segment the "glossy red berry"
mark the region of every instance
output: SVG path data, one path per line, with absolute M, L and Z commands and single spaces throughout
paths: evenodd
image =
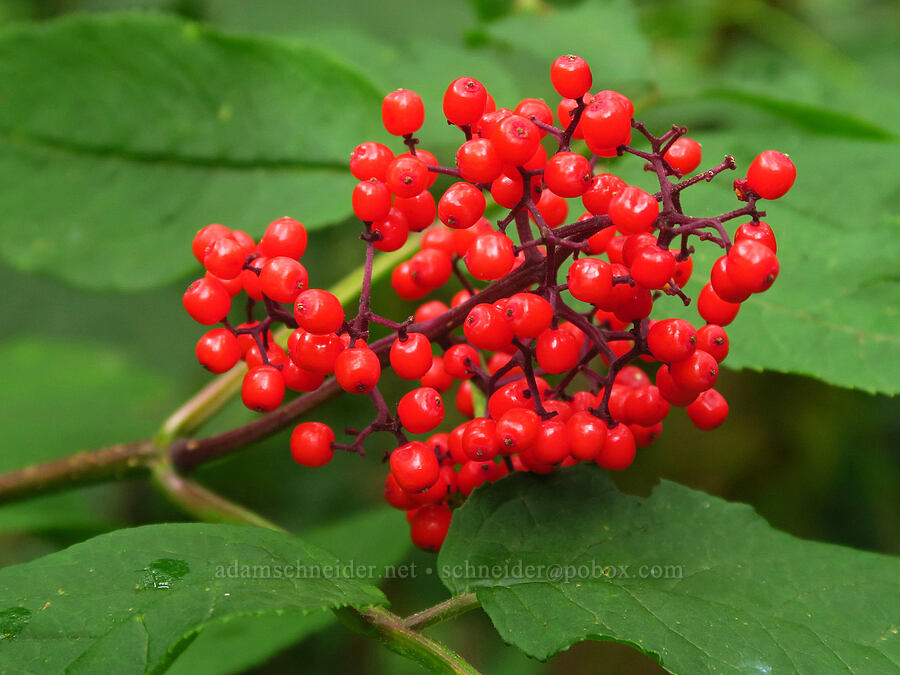
M 536 125 L 530 120 L 520 115 L 515 114 L 507 117 L 497 124 L 492 132 L 491 139 L 497 152 L 503 161 L 515 166 L 521 166 L 530 160 L 538 149 L 540 143 L 541 135 Z
M 261 412 L 269 412 L 279 407 L 285 395 L 285 382 L 281 373 L 275 366 L 261 366 L 248 370 L 243 379 L 241 393 L 243 402 L 246 407 Z
M 237 338 L 232 332 L 225 328 L 214 328 L 201 337 L 196 346 L 196 356 L 201 365 L 211 372 L 217 374 L 223 373 L 231 369 L 241 359 L 242 351 Z
M 306 370 L 297 365 L 294 361 L 289 358 L 282 366 L 282 374 L 284 378 L 286 387 L 294 391 L 303 392 L 308 392 L 315 391 L 324 382 L 325 374 L 316 373 Z
M 481 82 L 472 77 L 461 77 L 453 81 L 444 94 L 443 109 L 445 116 L 449 122 L 458 126 L 470 125 L 476 122 L 484 113 L 487 100 L 487 92 Z
M 351 173 L 358 179 L 362 181 L 374 179 L 381 181 L 385 180 L 387 167 L 394 158 L 393 152 L 386 146 L 380 143 L 368 141 L 358 145 L 351 154 L 349 165 Z
M 417 492 L 429 488 L 437 482 L 440 474 L 440 464 L 432 449 L 420 441 L 412 441 L 399 447 L 392 452 L 389 459 L 391 473 L 399 486 L 406 492 Z
M 309 280 L 307 271 L 303 265 L 295 259 L 282 256 L 278 256 L 269 259 L 261 271 L 259 278 L 260 287 L 263 294 L 279 303 L 285 303 L 294 302 L 298 294 L 307 288 Z
M 374 248 L 384 252 L 389 252 L 397 250 L 405 244 L 409 235 L 409 228 L 406 218 L 401 211 L 393 207 L 384 219 L 372 223 L 372 231 L 378 234 L 380 238 L 374 242 Z
M 456 164 L 463 179 L 475 183 L 488 183 L 496 179 L 500 174 L 504 165 L 491 140 L 486 138 L 475 138 L 462 144 L 456 154 Z
M 647 336 L 647 344 L 654 358 L 665 363 L 671 363 L 685 359 L 695 352 L 697 340 L 697 332 L 689 322 L 681 319 L 665 319 L 654 323 L 650 326 Z
M 465 454 L 471 461 L 490 461 L 499 453 L 500 443 L 497 434 L 495 421 L 489 418 L 474 418 L 467 424 L 462 439 L 462 447 Z
M 589 160 L 578 153 L 570 152 L 558 152 L 548 159 L 544 172 L 544 181 L 548 188 L 558 195 L 565 198 L 573 198 L 582 196 L 592 185 L 592 172 Z
M 602 304 L 608 299 L 612 291 L 612 269 L 609 264 L 596 258 L 580 258 L 570 266 L 567 278 L 568 290 L 576 299 L 593 304 Z
M 409 392 L 400 399 L 397 409 L 398 417 L 403 427 L 412 433 L 425 433 L 437 427 L 444 418 L 444 407 L 442 398 L 436 389 L 429 387 L 420 387 Z
M 513 338 L 513 332 L 501 311 L 492 305 L 482 302 L 471 309 L 463 325 L 464 333 L 469 342 L 477 348 L 493 351 L 497 351 L 509 345 Z
M 589 91 L 592 83 L 592 76 L 590 68 L 586 61 L 581 57 L 573 55 L 563 55 L 554 60 L 550 68 L 551 81 L 555 90 L 564 98 L 577 99 Z
M 522 451 L 532 446 L 536 438 L 541 422 L 540 417 L 532 410 L 525 408 L 511 408 L 500 417 L 496 425 L 496 433 L 499 444 L 499 453 L 508 456 Z
M 463 380 L 467 380 L 472 377 L 473 373 L 468 370 L 473 367 L 477 368 L 480 364 L 480 358 L 479 353 L 473 346 L 463 343 L 452 346 L 446 350 L 443 356 L 443 364 L 445 371 L 457 379 Z M 468 362 L 472 362 L 470 366 Z
M 382 121 L 389 134 L 400 136 L 413 134 L 421 128 L 424 120 L 424 105 L 420 95 L 408 89 L 399 89 L 386 95 L 382 103 Z
M 227 316 L 231 306 L 231 296 L 223 285 L 215 279 L 204 277 L 193 282 L 183 294 L 183 306 L 190 316 L 196 321 L 204 325 L 210 325 L 222 320 Z
M 727 417 L 729 410 L 726 399 L 715 389 L 709 389 L 699 394 L 696 400 L 687 406 L 686 410 L 689 417 L 696 427 L 702 430 L 711 430 L 721 425 Z
M 561 462 L 570 454 L 570 439 L 568 427 L 564 421 L 560 420 L 557 416 L 541 422 L 535 439 L 530 449 L 533 458 L 543 464 L 553 465 Z
M 746 239 L 752 239 L 758 241 L 777 253 L 777 245 L 774 233 L 769 225 L 762 221 L 756 223 L 746 223 L 737 228 L 734 237 L 734 242 L 737 243 Z
M 368 180 L 359 182 L 353 191 L 351 199 L 353 211 L 357 218 L 366 222 L 371 222 L 385 218 L 390 210 L 391 206 L 391 192 L 386 184 L 375 179 Z
M 605 442 L 597 454 L 595 461 L 601 467 L 610 470 L 622 470 L 628 467 L 633 463 L 636 453 L 636 446 L 633 432 L 625 425 L 620 423 L 608 430 Z
M 540 197 L 536 205 L 538 210 L 547 226 L 554 228 L 564 223 L 568 214 L 568 202 L 563 198 L 555 193 L 551 189 L 547 188 L 541 191 Z
M 420 378 L 419 382 L 421 386 L 434 388 L 440 392 L 444 392 L 450 388 L 454 382 L 453 376 L 446 372 L 443 366 L 443 359 L 439 356 L 433 356 L 431 366 L 425 374 Z
M 561 329 L 547 329 L 538 336 L 535 348 L 535 357 L 542 368 L 549 373 L 561 373 L 572 369 L 578 361 L 579 353 L 579 344 L 577 338 L 567 330 Z
M 424 190 L 413 198 L 394 198 L 393 206 L 405 216 L 410 231 L 417 232 L 422 231 L 434 223 L 437 215 L 437 207 L 434 198 L 429 191 Z
M 415 267 L 411 261 L 403 261 L 392 270 L 391 277 L 391 286 L 398 296 L 406 300 L 416 300 L 422 298 L 428 293 L 430 289 L 420 284 L 417 276 Z
M 664 154 L 664 158 L 669 165 L 680 172 L 682 176 L 686 175 L 694 171 L 700 165 L 702 158 L 701 144 L 687 137 L 682 137 L 675 141 Z
M 512 268 L 515 261 L 515 257 L 512 240 L 503 233 L 494 231 L 477 236 L 466 251 L 465 260 L 466 268 L 476 278 L 482 280 L 495 280 L 506 276 Z
M 199 230 L 195 235 L 192 241 L 192 251 L 197 261 L 202 264 L 209 248 L 213 245 L 215 241 L 221 238 L 230 238 L 231 234 L 231 230 L 223 225 L 214 223 L 206 226 Z
M 721 326 L 714 324 L 708 324 L 697 330 L 697 348 L 702 350 L 710 354 L 720 363 L 727 357 L 729 350 L 729 341 L 726 332 Z
M 283 256 L 295 259 L 301 258 L 306 249 L 308 236 L 305 228 L 302 223 L 292 218 L 284 217 L 271 222 L 267 227 L 258 248 L 260 254 L 265 257 Z
M 290 354 L 291 359 L 299 366 L 308 371 L 325 375 L 333 373 L 337 357 L 345 348 L 344 343 L 340 337 L 334 334 L 320 335 L 302 331 L 293 343 L 289 342 Z
M 625 234 L 636 234 L 650 230 L 659 212 L 659 204 L 649 193 L 635 186 L 627 186 L 616 194 L 610 201 L 608 213 L 616 227 Z
M 355 346 L 344 350 L 337 356 L 334 366 L 335 376 L 341 388 L 349 393 L 358 394 L 363 394 L 371 392 L 379 381 L 381 373 L 381 366 L 378 356 L 360 339 Z
M 627 98 L 616 92 L 605 91 L 594 95 L 582 114 L 580 122 L 586 143 L 591 151 L 602 156 L 610 156 L 615 154 L 615 149 L 629 142 L 631 131 L 631 119 L 633 111 L 633 107 Z
M 740 304 L 728 302 L 719 297 L 713 288 L 712 284 L 706 284 L 700 292 L 697 303 L 698 311 L 702 318 L 709 323 L 714 323 L 721 326 L 725 326 L 731 323 L 737 315 L 740 308 Z
M 334 431 L 327 425 L 319 422 L 307 422 L 297 425 L 293 430 L 290 441 L 290 448 L 292 457 L 298 464 L 309 467 L 318 467 L 327 464 L 333 457 L 334 451 L 331 445 L 335 439 Z
M 413 380 L 423 377 L 431 367 L 432 361 L 431 343 L 423 333 L 409 333 L 405 341 L 397 338 L 392 345 L 389 356 L 391 365 L 397 375 L 404 379 Z
M 294 315 L 300 327 L 309 332 L 319 335 L 324 335 L 335 332 L 341 328 L 344 320 L 344 313 L 343 308 L 338 298 L 328 291 L 321 289 L 308 289 L 300 293 L 297 297 L 294 304 Z
M 402 198 L 411 198 L 418 195 L 427 188 L 430 176 L 427 167 L 419 158 L 406 154 L 396 157 L 387 167 L 385 179 L 385 185 L 393 195 Z
M 554 121 L 553 112 L 546 102 L 540 99 L 530 98 L 525 98 L 518 103 L 513 112 L 528 119 L 535 119 L 547 125 L 553 125 Z
M 471 184 L 463 182 L 456 182 L 448 188 L 438 202 L 437 210 L 439 219 L 447 226 L 456 229 L 466 229 L 475 224 L 483 216 L 486 205 L 486 201 L 480 190 Z
M 751 296 L 750 290 L 741 286 L 734 282 L 728 272 L 728 256 L 721 256 L 713 265 L 710 276 L 710 283 L 717 296 L 723 300 L 730 303 L 741 303 Z
M 439 551 L 448 531 L 452 517 L 452 511 L 445 504 L 427 504 L 416 510 L 410 523 L 410 538 L 415 545 L 424 550 L 434 552 Z
M 697 392 L 709 389 L 715 385 L 719 370 L 719 364 L 712 355 L 697 349 L 690 357 L 670 364 L 669 369 L 675 383 L 684 389 Z
M 248 249 L 230 237 L 220 237 L 209 246 L 202 262 L 204 267 L 212 274 L 223 279 L 229 280 L 234 279 L 240 275 L 247 256 L 253 252 L 253 245 Z
M 607 426 L 604 421 L 588 411 L 578 411 L 571 416 L 567 423 L 570 445 L 570 453 L 576 459 L 584 461 L 594 461 L 604 445 L 607 434 Z
M 655 382 L 661 396 L 672 405 L 681 406 L 686 406 L 696 399 L 698 392 L 686 389 L 677 384 L 672 377 L 669 366 L 664 364 L 657 371 Z
M 606 215 L 611 201 L 616 194 L 626 188 L 627 184 L 615 175 L 606 173 L 597 175 L 592 178 L 590 186 L 581 196 L 584 207 L 590 212 L 595 215 Z
M 768 150 L 759 154 L 753 161 L 748 169 L 747 178 L 747 186 L 764 199 L 776 199 L 784 195 L 792 186 L 796 177 L 796 169 L 793 163 L 787 155 L 773 150 Z
M 634 389 L 625 397 L 625 416 L 631 424 L 636 424 L 647 427 L 652 426 L 663 420 L 669 414 L 670 404 L 661 394 L 657 386 L 651 384 Z
M 674 273 L 675 263 L 674 254 L 669 250 L 652 245 L 639 248 L 630 264 L 631 274 L 635 282 L 649 289 L 661 289 L 668 283 Z
M 549 327 L 553 317 L 553 310 L 551 304 L 544 298 L 536 294 L 523 292 L 512 295 L 505 304 L 503 313 L 513 332 L 518 338 L 531 338 L 536 337 Z
M 773 250 L 761 242 L 751 239 L 745 239 L 734 244 L 728 254 L 727 275 L 736 285 L 753 293 L 758 293 L 767 290 L 774 282 L 778 275 L 779 265 L 776 255 Z

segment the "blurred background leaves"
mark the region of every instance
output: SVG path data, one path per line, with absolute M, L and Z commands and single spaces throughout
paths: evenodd
M 208 379 L 192 358 L 198 330 L 180 308 L 180 294 L 197 269 L 187 246 L 193 231 L 213 220 L 259 235 L 269 220 L 290 213 L 315 228 L 306 258 L 315 285 L 328 286 L 358 264 L 362 255 L 346 197 L 353 182 L 342 164 L 356 142 L 385 139 L 377 109 L 382 93 L 401 86 L 419 90 L 430 112 L 421 136 L 446 164 L 457 136 L 440 118 L 438 103 L 447 83 L 464 72 L 483 80 L 499 104 L 511 107 L 525 95 L 557 101 L 547 78 L 548 61 L 562 52 L 579 53 L 590 61 L 597 86 L 626 92 L 653 129 L 683 122 L 704 145 L 706 163 L 734 153 L 741 168 L 768 146 L 789 151 L 799 168 L 797 185 L 783 202 L 767 204 L 782 256 L 782 277 L 770 293 L 749 303 L 730 331 L 733 349 L 720 383 L 733 415 L 722 429 L 705 435 L 675 413 L 660 440 L 617 480 L 624 489 L 645 494 L 660 476 L 752 505 L 775 526 L 800 536 L 893 553 L 900 551 L 897 523 L 900 419 L 895 399 L 860 392 L 896 393 L 900 378 L 900 324 L 897 141 L 900 9 L 893 1 L 844 0 L 527 1 L 479 0 L 440 3 L 262 0 L 0 0 L 0 281 L 0 349 L 5 367 L 0 464 L 3 469 L 150 434 L 167 413 Z M 296 532 L 381 507 L 380 439 L 374 437 L 369 461 L 344 455 L 317 472 L 295 468 L 283 434 L 199 472 L 199 480 Z M 118 525 L 183 519 L 144 483 L 97 487 L 0 508 L 0 564 L 24 561 Z M 584 643 L 542 666 L 503 646 L 479 613 L 433 631 L 489 672 L 657 672 L 656 665 L 624 646 Z M 299 628 L 275 618 L 266 632 L 274 646 L 235 669 L 256 663 L 257 672 L 281 672 L 300 662 L 315 673 L 340 660 L 358 672 L 416 672 L 417 668 L 335 626 L 273 658 Z M 402 614 L 443 598 L 440 583 L 428 575 L 384 585 Z M 370 555 L 386 555 L 377 542 L 406 542 L 403 515 L 387 513 L 366 521 Z M 701 214 L 732 208 L 729 179 L 698 189 L 685 205 Z M 343 397 L 318 416 L 339 426 L 361 426 L 370 413 L 358 400 Z M 406 316 L 411 310 L 382 284 L 373 299 L 387 316 Z M 224 411 L 213 428 L 229 428 L 252 416 L 237 404 Z M 646 181 L 636 161 L 610 164 L 629 181 Z M 406 559 L 426 567 L 432 557 L 407 551 Z M 108 14 L 124 10 L 154 10 L 153 16 Z

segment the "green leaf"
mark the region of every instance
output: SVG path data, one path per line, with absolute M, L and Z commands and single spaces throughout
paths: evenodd
M 510 13 L 514 8 L 515 4 L 515 0 L 469 0 L 469 3 L 477 13 L 479 20 L 486 22 L 500 18 Z
M 5 442 L 0 447 L 0 471 L 9 471 L 86 450 L 150 436 L 171 403 L 172 390 L 167 382 L 138 367 L 111 351 L 86 344 L 59 340 L 33 338 L 12 340 L 0 343 L 0 360 L 4 365 L 4 386 L 0 395 L 0 426 L 4 431 Z M 27 530 L 68 527 L 89 528 L 109 525 L 110 520 L 99 508 L 103 492 L 92 491 L 44 497 L 28 502 L 0 507 L 0 531 Z
M 27 564 L 0 569 L 0 625 L 3 629 L 3 665 L 15 672 L 80 672 L 161 673 L 204 627 L 240 616 L 286 612 L 309 614 L 346 606 L 358 607 L 386 602 L 382 592 L 367 583 L 339 576 L 340 561 L 327 552 L 291 536 L 261 528 L 228 525 L 168 524 L 121 530 L 98 537 Z
M 302 617 L 294 611 L 276 615 L 238 617 L 227 622 L 214 624 L 203 630 L 175 662 L 169 671 L 170 675 L 220 675 L 243 672 L 332 623 L 336 619 L 330 614 L 317 613 Z M 402 514 L 391 508 L 383 507 L 344 519 L 337 523 L 321 527 L 302 535 L 304 540 L 334 553 L 343 561 L 356 567 L 375 568 L 375 577 L 357 576 L 362 580 L 372 583 L 379 581 L 384 570 L 401 561 L 412 547 L 406 527 L 402 527 Z
M 351 212 L 348 196 L 355 182 L 345 165 L 354 144 L 380 131 L 379 94 L 360 73 L 311 47 L 269 39 L 229 36 L 163 15 L 113 15 L 78 16 L 0 33 L 0 180 L 11 187 L 0 198 L 0 255 L 20 269 L 39 270 L 90 288 L 144 288 L 177 278 L 196 266 L 188 244 L 194 231 L 214 220 L 259 236 L 268 221 L 289 213 L 313 228 L 340 221 Z
M 585 58 L 590 65 L 597 88 L 602 89 L 629 83 L 645 83 L 653 79 L 649 45 L 641 30 L 633 4 L 627 0 L 605 0 L 601 2 L 588 2 L 571 9 L 550 10 L 544 13 L 525 13 L 513 14 L 487 26 L 486 31 L 495 41 L 533 56 L 542 69 L 539 71 L 545 79 L 552 61 L 562 54 L 574 53 Z M 585 29 L 592 33 L 591 39 L 583 39 Z
M 896 626 L 896 608 L 900 603 L 900 576 L 895 558 L 797 539 L 773 529 L 747 505 L 733 504 L 664 480 L 647 499 L 619 492 L 600 468 L 581 465 L 544 477 L 519 473 L 478 491 L 456 512 L 438 561 L 443 582 L 454 594 L 473 590 L 504 640 L 543 660 L 585 638 L 628 643 L 651 656 L 672 672 L 895 672 L 900 665 L 900 640 Z

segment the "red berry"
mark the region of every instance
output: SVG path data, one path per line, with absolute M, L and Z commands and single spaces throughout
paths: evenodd
M 204 325 L 209 325 L 219 322 L 227 316 L 231 306 L 231 296 L 223 285 L 216 280 L 205 277 L 193 282 L 183 294 L 183 306 L 190 316 L 196 321 Z
M 558 195 L 548 188 L 543 190 L 536 205 L 546 225 L 552 228 L 554 228 L 565 222 L 568 212 L 568 204 L 566 200 Z
M 201 365 L 211 372 L 217 374 L 227 372 L 239 361 L 242 355 L 242 351 L 237 338 L 232 332 L 225 328 L 214 328 L 201 337 L 196 346 L 196 356 Z
M 627 184 L 615 175 L 606 173 L 594 176 L 589 187 L 582 195 L 582 201 L 586 209 L 594 215 L 607 215 L 610 202 L 615 195 L 626 188 Z
M 608 299 L 612 291 L 612 268 L 604 261 L 594 258 L 580 258 L 572 264 L 569 270 L 567 280 L 569 292 L 577 299 L 592 304 L 602 304 Z
M 624 233 L 633 234 L 649 231 L 659 212 L 659 205 L 652 195 L 635 186 L 628 186 L 617 193 L 609 203 L 609 215 L 616 227 Z
M 432 300 L 421 305 L 416 311 L 414 315 L 414 319 L 415 323 L 422 323 L 442 315 L 448 311 L 447 305 L 441 301 L 437 300 Z
M 385 180 L 387 167 L 394 158 L 393 152 L 386 146 L 380 143 L 370 141 L 358 145 L 352 152 L 349 164 L 351 173 L 358 179 L 362 181 L 374 179 L 381 181 Z
M 771 248 L 758 241 L 750 239 L 745 239 L 738 242 L 732 247 L 727 256 L 728 260 L 727 273 L 732 282 L 741 288 L 746 289 L 753 293 L 758 293 L 767 290 L 774 282 L 778 275 L 779 265 L 776 255 Z
M 520 115 L 513 114 L 507 117 L 494 127 L 491 136 L 495 149 L 503 161 L 515 166 L 521 166 L 530 160 L 538 149 L 540 143 L 541 135 L 536 125 L 530 120 Z
M 253 247 L 248 250 L 231 237 L 222 237 L 215 240 L 208 248 L 202 262 L 205 268 L 212 274 L 223 279 L 229 280 L 234 279 L 240 275 L 245 261 L 248 254 L 252 253 Z
M 682 137 L 675 141 L 669 148 L 664 155 L 664 159 L 668 162 L 671 167 L 679 171 L 682 176 L 689 174 L 698 167 L 702 159 L 702 154 L 701 145 L 695 141 L 687 137 Z
M 416 300 L 422 298 L 428 293 L 430 289 L 420 284 L 417 276 L 415 267 L 411 261 L 405 261 L 400 263 L 392 270 L 391 279 L 391 286 L 398 296 L 406 300 Z
M 291 359 L 299 366 L 308 371 L 325 375 L 333 373 L 336 359 L 345 347 L 341 338 L 335 334 L 319 335 L 303 331 L 292 345 L 289 341 L 290 355 Z
M 687 405 L 697 398 L 698 392 L 686 389 L 677 384 L 672 377 L 669 366 L 664 364 L 658 370 L 656 376 L 656 384 L 662 397 L 671 404 L 682 407 Z
M 284 378 L 286 387 L 294 391 L 303 392 L 309 392 L 314 391 L 320 387 L 324 380 L 325 375 L 308 371 L 295 364 L 290 358 L 282 365 L 282 374 Z
M 400 510 L 408 511 L 415 508 L 416 504 L 411 498 L 410 494 L 403 490 L 396 481 L 392 473 L 388 473 L 385 480 L 383 493 L 386 501 L 393 507 Z
M 714 323 L 721 326 L 725 326 L 732 322 L 737 315 L 740 308 L 740 304 L 728 302 L 720 298 L 716 293 L 711 284 L 706 284 L 701 291 L 698 298 L 698 311 L 702 318 L 709 323 Z
M 486 201 L 480 190 L 471 184 L 463 182 L 456 182 L 448 188 L 438 202 L 438 218 L 446 225 L 455 229 L 466 229 L 475 224 L 483 216 L 486 205 Z
M 513 332 L 518 338 L 535 338 L 548 328 L 553 318 L 553 310 L 551 304 L 544 298 L 536 294 L 523 292 L 514 294 L 508 299 L 503 313 Z
M 261 271 L 259 278 L 260 287 L 263 294 L 279 303 L 285 303 L 294 302 L 299 292 L 305 290 L 308 286 L 308 274 L 304 266 L 295 259 L 282 256 L 278 256 L 269 259 Z
M 607 435 L 604 443 L 597 455 L 595 460 L 598 465 L 609 470 L 623 470 L 633 463 L 636 453 L 636 446 L 633 434 L 626 425 L 620 423 L 607 430 Z
M 469 342 L 476 347 L 492 351 L 497 351 L 507 346 L 512 342 L 513 334 L 512 330 L 501 311 L 489 304 L 481 303 L 471 309 L 463 325 L 464 333 Z
M 424 105 L 419 95 L 411 90 L 399 89 L 385 96 L 382 103 L 382 121 L 389 134 L 400 136 L 413 134 L 421 128 L 424 120 Z
M 386 184 L 375 179 L 368 180 L 359 182 L 353 191 L 351 199 L 353 211 L 357 218 L 366 222 L 371 222 L 385 218 L 390 210 L 391 206 L 391 192 Z
M 390 455 L 390 466 L 391 472 L 398 485 L 406 492 L 418 492 L 430 487 L 436 483 L 440 474 L 440 465 L 432 449 L 422 442 L 412 441 L 397 448 Z
M 295 259 L 301 258 L 306 249 L 307 243 L 307 232 L 302 223 L 291 218 L 284 217 L 271 222 L 267 227 L 258 247 L 260 254 L 265 257 L 283 256 Z
M 777 243 L 773 232 L 771 228 L 767 223 L 761 221 L 757 223 L 752 222 L 741 225 L 735 232 L 734 241 L 736 243 L 746 239 L 752 239 L 758 241 L 777 253 Z
M 319 335 L 324 335 L 335 332 L 341 328 L 344 320 L 344 311 L 338 298 L 328 291 L 321 289 L 307 289 L 298 295 L 294 304 L 294 315 L 300 327 L 309 332 Z
M 648 427 L 652 426 L 663 420 L 669 413 L 670 405 L 661 394 L 659 389 L 654 385 L 647 385 L 633 390 L 625 397 L 625 415 L 630 423 Z
M 524 182 L 518 170 L 511 166 L 507 166 L 491 184 L 490 192 L 493 199 L 497 204 L 505 208 L 511 209 L 515 207 L 523 197 L 524 187 Z
M 607 434 L 607 427 L 604 421 L 588 411 L 580 411 L 574 413 L 567 422 L 570 444 L 570 452 L 577 460 L 588 461 L 595 460 L 604 445 Z
M 248 370 L 243 379 L 241 393 L 243 402 L 246 407 L 261 412 L 269 412 L 279 407 L 285 395 L 285 382 L 281 373 L 275 366 L 261 366 Z
M 576 99 L 588 92 L 592 83 L 592 74 L 589 66 L 583 58 L 573 55 L 564 55 L 555 59 L 551 66 L 550 73 L 553 86 L 559 94 L 565 98 Z
M 332 459 L 334 452 L 331 446 L 335 439 L 334 431 L 328 425 L 318 422 L 307 422 L 297 425 L 293 430 L 290 441 L 290 447 L 292 458 L 299 464 L 309 467 L 317 467 L 325 465 Z
M 467 370 L 471 367 L 466 363 L 471 360 L 472 366 L 477 367 L 480 365 L 480 359 L 478 351 L 470 345 L 462 343 L 452 346 L 446 350 L 443 356 L 443 364 L 445 371 L 457 379 L 463 380 L 467 380 L 471 378 L 473 374 Z
M 540 425 L 534 442 L 530 448 L 531 456 L 539 462 L 545 464 L 557 464 L 561 462 L 570 454 L 570 440 L 568 427 L 564 421 L 560 420 L 558 416 L 543 421 Z
M 489 139 L 485 138 L 475 138 L 462 144 L 456 154 L 456 164 L 463 179 L 475 183 L 489 183 L 499 176 L 503 168 L 503 162 Z
M 428 372 L 432 365 L 431 343 L 423 333 L 408 333 L 406 340 L 402 340 L 398 337 L 392 345 L 389 356 L 391 365 L 397 375 L 403 379 L 412 380 L 421 378 Z
M 442 398 L 436 389 L 429 387 L 420 387 L 409 392 L 400 399 L 397 409 L 398 417 L 403 427 L 412 433 L 425 433 L 437 427 L 444 418 L 444 408 Z
M 430 192 L 424 190 L 413 198 L 394 198 L 393 206 L 405 216 L 410 231 L 419 232 L 430 226 L 434 222 L 437 215 L 437 207 L 434 199 Z
M 496 425 L 496 433 L 499 444 L 499 451 L 501 455 L 508 456 L 517 453 L 532 446 L 536 438 L 541 422 L 540 417 L 532 410 L 524 408 L 511 408 L 500 417 Z
M 720 363 L 727 357 L 729 350 L 729 341 L 726 332 L 721 326 L 711 323 L 704 326 L 697 331 L 697 348 L 702 350 L 710 354 Z
M 776 199 L 784 195 L 792 186 L 796 177 L 796 169 L 793 163 L 787 155 L 773 150 L 768 150 L 759 154 L 753 161 L 748 169 L 747 178 L 748 187 L 764 199 Z
M 247 265 L 248 269 L 243 270 L 240 277 L 243 288 L 249 297 L 257 301 L 263 301 L 262 290 L 259 281 L 259 274 L 268 261 L 268 258 L 260 256 L 250 261 Z
M 647 344 L 655 359 L 667 363 L 671 363 L 682 360 L 690 356 L 696 350 L 697 333 L 693 326 L 687 321 L 680 319 L 667 319 L 656 322 L 649 328 L 647 336 Z
M 572 369 L 578 361 L 580 346 L 576 337 L 568 331 L 563 329 L 547 329 L 538 336 L 535 348 L 535 357 L 541 368 L 550 373 L 561 373 Z
M 410 522 L 410 536 L 413 543 L 418 547 L 424 550 L 434 552 L 439 551 L 445 538 L 451 522 L 452 512 L 445 504 L 429 504 L 417 509 Z
M 709 389 L 699 394 L 695 401 L 688 405 L 686 410 L 691 421 L 701 430 L 711 430 L 721 425 L 727 417 L 729 410 L 726 399 L 715 389 Z
M 372 231 L 379 234 L 381 238 L 374 242 L 374 248 L 381 251 L 388 252 L 397 250 L 405 244 L 409 235 L 409 228 L 406 218 L 401 211 L 393 207 L 384 219 L 372 223 Z
M 559 152 L 548 159 L 544 172 L 544 180 L 548 188 L 558 195 L 565 198 L 572 198 L 582 196 L 591 185 L 592 181 L 592 173 L 590 163 L 584 156 L 573 152 Z
M 470 125 L 477 121 L 484 113 L 487 100 L 487 91 L 479 81 L 470 77 L 461 77 L 452 82 L 445 93 L 443 101 L 443 109 L 445 116 L 449 122 L 458 126 Z
M 558 105 L 556 112 L 561 127 L 567 129 L 570 125 L 573 119 L 573 115 L 577 105 L 576 99 L 568 98 L 563 98 Z M 584 139 L 583 129 L 580 120 L 573 132 L 572 139 Z M 586 94 L 581 98 L 585 103 L 589 102 L 590 94 Z
M 443 366 L 443 359 L 439 356 L 433 356 L 431 366 L 425 374 L 420 379 L 420 385 L 424 387 L 430 387 L 442 392 L 448 390 L 452 385 L 454 381 L 453 376 L 446 372 Z
M 195 235 L 192 241 L 192 251 L 197 261 L 202 264 L 205 256 L 208 250 L 213 244 L 217 240 L 221 238 L 228 238 L 231 234 L 231 230 L 223 225 L 219 224 L 210 224 L 199 230 Z
M 645 246 L 638 250 L 630 264 L 631 274 L 635 282 L 649 289 L 661 289 L 669 282 L 674 271 L 675 263 L 675 257 L 671 251 L 655 246 Z
M 526 98 L 519 102 L 513 112 L 528 119 L 535 119 L 547 125 L 553 125 L 554 121 L 553 112 L 545 101 L 533 98 Z
M 614 154 L 615 149 L 629 142 L 631 131 L 631 118 L 633 111 L 633 107 L 627 98 L 616 92 L 606 91 L 594 95 L 582 114 L 581 125 L 585 140 L 592 152 L 610 157 L 609 150 Z
M 717 296 L 723 300 L 730 303 L 741 303 L 751 296 L 751 291 L 741 286 L 734 282 L 728 272 L 728 256 L 721 256 L 714 264 L 711 271 L 710 279 L 710 283 Z
M 388 165 L 385 177 L 385 185 L 393 195 L 402 198 L 411 198 L 416 196 L 428 187 L 429 171 L 420 158 L 405 154 L 397 157 Z
M 709 389 L 715 385 L 719 369 L 718 363 L 712 355 L 697 349 L 691 356 L 680 361 L 670 364 L 669 368 L 674 382 L 684 389 L 699 392 Z
M 500 449 L 500 444 L 497 434 L 494 420 L 487 418 L 476 418 L 468 423 L 462 438 L 462 448 L 467 457 L 474 461 L 488 461 L 493 459 L 498 453 Z
M 350 393 L 357 394 L 363 394 L 371 392 L 380 380 L 381 368 L 378 356 L 360 339 L 355 346 L 342 351 L 335 360 L 335 376 L 341 388 Z
M 465 263 L 468 270 L 475 278 L 482 280 L 495 280 L 506 276 L 512 268 L 515 260 L 512 239 L 500 232 L 490 232 L 477 236 L 469 247 L 465 255 Z

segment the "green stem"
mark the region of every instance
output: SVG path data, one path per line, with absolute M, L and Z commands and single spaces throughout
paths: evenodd
M 458 654 L 434 639 L 412 630 L 405 625 L 403 619 L 382 607 L 369 607 L 359 610 L 344 607 L 334 613 L 350 628 L 363 634 L 377 639 L 388 648 L 397 653 L 419 663 L 433 672 L 463 675 L 478 675 L 478 671 Z
M 197 483 L 180 475 L 167 460 L 158 460 L 151 466 L 154 485 L 177 506 L 198 520 L 210 522 L 253 525 L 283 532 L 287 531 L 248 509 L 228 500 Z
M 452 619 L 480 606 L 478 599 L 474 593 L 466 593 L 454 596 L 443 602 L 411 615 L 403 620 L 405 626 L 410 629 L 419 630 Z

